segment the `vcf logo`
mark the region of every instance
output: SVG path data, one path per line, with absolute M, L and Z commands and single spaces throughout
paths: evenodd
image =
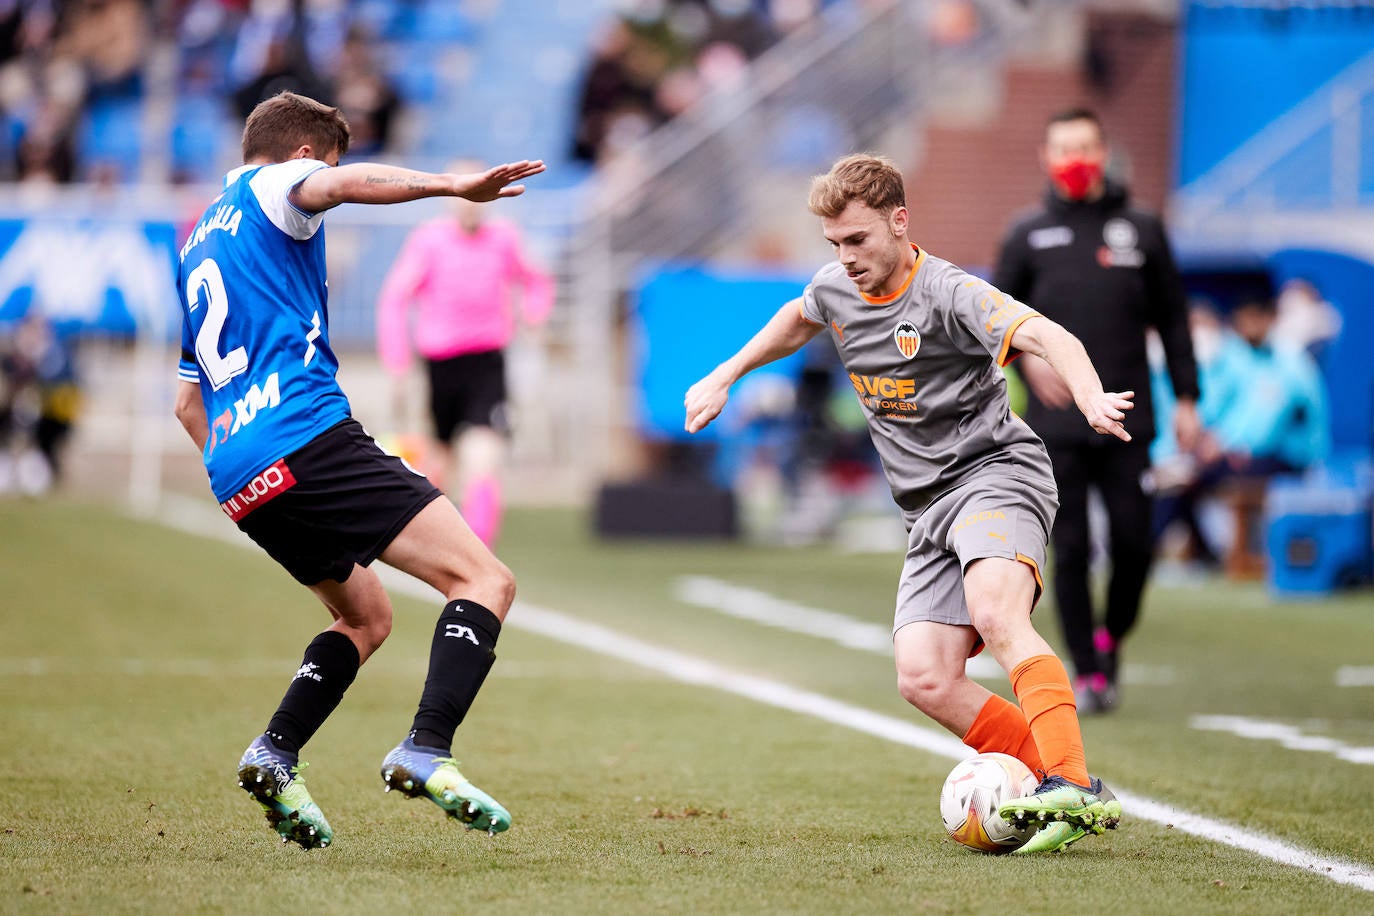
M 909 360 L 915 356 L 920 346 L 921 338 L 914 324 L 908 321 L 902 321 L 896 327 L 893 333 L 896 344 L 903 357 Z

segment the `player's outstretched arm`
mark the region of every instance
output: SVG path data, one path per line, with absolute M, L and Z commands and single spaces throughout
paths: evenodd
M 518 196 L 524 192 L 525 186 L 514 183 L 545 171 L 542 160 L 524 160 L 495 166 L 482 172 L 464 173 L 429 173 L 376 163 L 357 163 L 314 171 L 291 191 L 291 203 L 309 213 L 322 212 L 344 203 L 391 204 L 431 197 L 460 197 L 479 202 Z
M 793 300 L 782 307 L 764 327 L 739 351 L 690 388 L 685 397 L 686 418 L 685 427 L 689 433 L 695 433 L 706 427 L 723 409 L 728 400 L 728 393 L 731 386 L 750 371 L 795 352 L 812 339 L 824 327 L 804 320 L 800 313 L 800 300 Z
M 1131 437 L 1124 427 L 1125 412 L 1133 408 L 1134 392 L 1104 392 L 1100 379 L 1081 342 L 1060 325 L 1045 317 L 1037 315 L 1025 321 L 1014 331 L 1010 343 L 1013 348 L 1042 358 L 1051 366 L 1069 388 L 1075 403 L 1093 429 L 1099 433 L 1112 435 L 1124 441 L 1131 441 Z

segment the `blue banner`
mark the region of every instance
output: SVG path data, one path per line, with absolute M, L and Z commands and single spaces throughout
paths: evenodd
M 636 306 L 631 315 L 634 369 L 639 385 L 638 426 L 642 433 L 654 439 L 687 440 L 694 438 L 684 431 L 684 397 L 687 389 L 746 343 L 787 302 L 800 296 L 810 276 L 767 274 L 742 270 L 690 268 L 668 268 L 649 274 L 637 289 Z M 749 385 L 777 376 L 792 381 L 800 371 L 803 357 L 798 353 L 759 369 L 738 390 L 718 421 L 695 437 L 698 441 L 715 440 L 731 422 L 732 408 Z
M 19 320 L 32 308 L 40 308 L 61 334 L 95 334 L 131 337 L 138 332 L 172 340 L 179 334 L 180 313 L 175 286 L 175 226 L 169 222 L 83 218 L 43 218 L 25 220 L 0 218 L 0 326 Z

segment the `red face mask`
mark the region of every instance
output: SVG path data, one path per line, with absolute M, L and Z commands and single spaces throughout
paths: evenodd
M 1077 159 L 1068 159 L 1050 170 L 1049 175 L 1055 187 L 1067 198 L 1075 201 L 1084 199 L 1089 191 L 1103 176 L 1103 168 L 1101 163 Z

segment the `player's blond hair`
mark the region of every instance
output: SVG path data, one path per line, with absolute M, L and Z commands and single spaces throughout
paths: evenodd
M 256 105 L 247 119 L 242 137 L 243 158 L 245 162 L 265 158 L 273 162 L 286 162 L 302 145 L 310 145 L 317 159 L 323 159 L 332 151 L 342 156 L 347 153 L 350 143 L 350 128 L 339 109 L 295 93 L 284 91 Z
M 834 163 L 829 172 L 812 178 L 808 202 L 809 210 L 821 218 L 834 218 L 839 216 L 852 200 L 860 200 L 874 210 L 885 214 L 906 205 L 902 175 L 893 162 L 885 156 L 868 153 L 860 153 L 843 157 Z

